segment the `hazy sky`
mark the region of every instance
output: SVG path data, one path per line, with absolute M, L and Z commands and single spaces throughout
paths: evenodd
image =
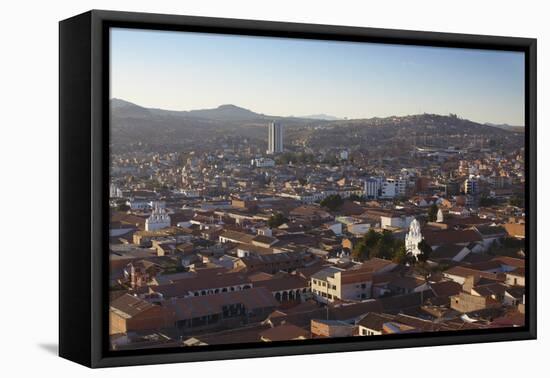
M 234 104 L 264 114 L 281 116 L 323 113 L 339 117 L 358 118 L 425 113 L 453 114 L 479 122 L 506 123 L 513 125 L 524 125 L 524 53 L 324 41 L 318 41 L 264 37 L 232 36 L 196 33 L 111 29 L 111 97 L 120 98 L 142 106 L 176 110 L 212 108 L 224 104 Z

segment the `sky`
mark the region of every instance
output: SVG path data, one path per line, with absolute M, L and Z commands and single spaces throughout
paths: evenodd
M 476 122 L 524 126 L 524 55 L 520 52 L 511 52 L 334 41 L 326 41 L 265 37 L 237 36 L 215 34 L 112 28 L 111 33 L 111 97 L 123 99 L 141 106 L 173 110 L 186 110 L 214 108 L 224 104 L 233 104 L 260 113 L 277 116 L 302 116 L 321 113 L 343 118 L 362 118 L 396 116 L 424 113 L 448 114 L 453 113 Z

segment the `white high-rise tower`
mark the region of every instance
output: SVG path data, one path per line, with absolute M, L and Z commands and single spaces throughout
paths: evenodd
M 421 232 L 420 223 L 414 218 L 410 225 L 409 232 L 406 234 L 405 243 L 407 253 L 411 253 L 415 257 L 422 252 L 418 249 L 418 245 L 423 239 Z
M 271 122 L 268 127 L 268 146 L 267 153 L 270 154 L 280 153 L 283 152 L 283 128 L 281 124 L 276 122 Z

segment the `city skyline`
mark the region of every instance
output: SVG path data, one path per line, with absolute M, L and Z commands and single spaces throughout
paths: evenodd
M 232 104 L 264 114 L 287 116 L 303 116 L 322 113 L 341 118 L 367 118 L 427 113 L 444 114 L 453 113 L 476 122 L 524 126 L 524 53 L 459 49 L 274 38 L 270 37 L 230 36 L 180 32 L 140 31 L 115 28 L 111 33 L 111 97 L 120 98 L 148 107 L 176 110 L 214 108 L 223 104 Z
M 445 332 L 482 331 L 525 326 L 530 303 L 526 295 L 528 243 L 525 188 L 528 184 L 525 130 L 482 123 L 519 125 L 524 113 L 522 54 L 507 52 L 197 34 L 177 32 L 126 31 L 115 29 L 112 33 L 110 113 L 109 130 L 109 347 L 112 352 L 156 348 L 201 348 L 205 346 L 311 340 Z M 348 120 L 323 121 L 297 118 L 322 113 Z

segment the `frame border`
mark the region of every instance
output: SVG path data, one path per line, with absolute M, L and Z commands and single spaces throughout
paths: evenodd
M 60 225 L 60 281 L 59 328 L 60 356 L 90 367 L 103 367 L 244 358 L 443 345 L 536 339 L 536 51 L 536 39 L 357 27 L 216 18 L 93 10 L 60 22 Z M 525 52 L 525 131 L 527 239 L 528 251 L 526 258 L 528 273 L 526 287 L 527 307 L 525 327 L 467 331 L 458 331 L 376 337 L 365 339 L 350 338 L 297 342 L 255 343 L 239 345 L 208 346 L 197 349 L 162 348 L 112 352 L 108 350 L 108 260 L 103 253 L 108 241 L 108 202 L 102 200 L 108 197 L 109 147 L 109 31 L 111 27 L 277 37 L 479 49 Z M 82 268 L 75 275 L 75 266 Z

